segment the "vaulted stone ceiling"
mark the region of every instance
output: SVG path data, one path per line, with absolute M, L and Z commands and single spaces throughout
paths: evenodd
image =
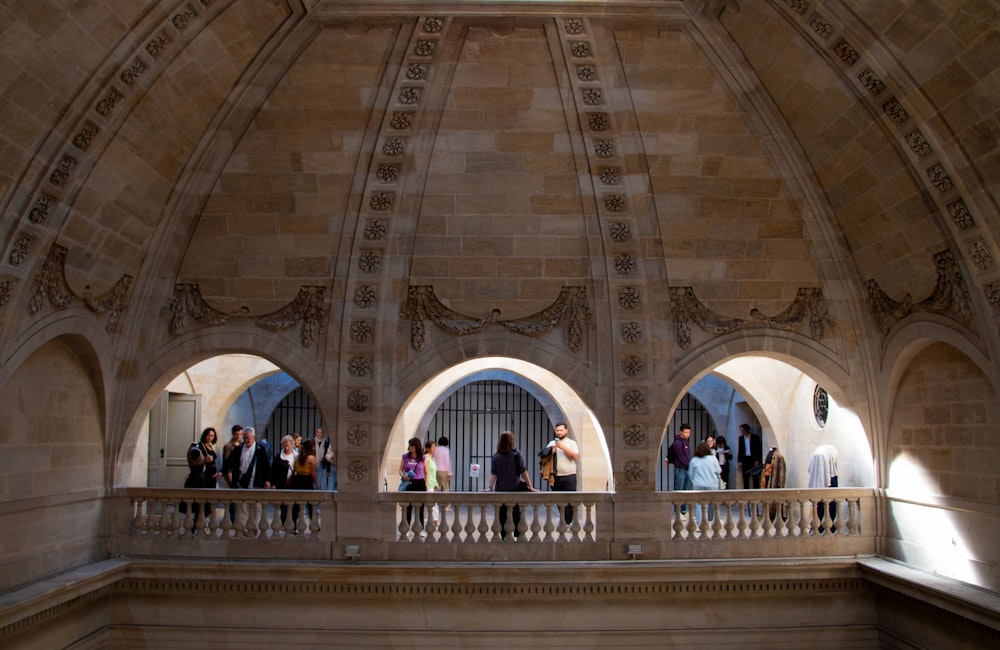
M 885 333 L 913 311 L 940 316 L 989 357 L 996 355 L 998 126 L 998 10 L 996 2 L 787 0 L 567 3 L 270 1 L 190 0 L 175 2 L 27 2 L 0 7 L 3 102 L 1 173 L 5 253 L 0 270 L 0 338 L 5 362 L 14 362 L 52 336 L 82 330 L 107 373 L 141 381 L 109 408 L 125 423 L 167 371 L 211 352 L 252 349 L 277 357 L 312 385 L 356 381 L 345 370 L 365 342 L 391 346 L 398 362 L 417 341 L 404 334 L 419 315 L 479 328 L 501 320 L 509 327 L 559 303 L 563 287 L 583 287 L 600 332 L 621 332 L 621 341 L 578 362 L 592 386 L 608 385 L 601 358 L 626 356 L 629 343 L 649 343 L 646 380 L 670 376 L 667 367 L 719 332 L 754 324 L 808 334 L 844 371 L 856 363 L 875 367 Z M 428 303 L 407 303 L 412 287 L 434 287 Z M 147 350 L 170 350 L 158 366 L 145 367 Z M 556 356 L 564 349 L 560 332 L 540 354 Z M 618 408 L 594 390 L 587 396 L 601 409 Z M 212 339 L 228 323 L 243 337 Z

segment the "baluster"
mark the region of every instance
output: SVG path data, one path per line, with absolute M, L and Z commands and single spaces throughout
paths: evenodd
M 521 516 L 524 517 L 524 527 L 525 531 L 531 531 L 531 538 L 527 540 L 533 544 L 541 543 L 542 523 L 538 511 L 538 504 L 536 503 L 531 505 L 531 518 L 528 517 L 528 507 L 526 506 L 521 512 Z
M 773 517 L 777 516 L 775 502 L 773 501 L 764 504 L 761 515 L 762 521 L 761 523 L 762 537 L 767 538 L 774 538 L 776 534 Z
M 556 527 L 553 521 L 553 504 L 544 504 L 545 518 L 545 522 L 544 527 L 545 537 L 544 541 L 549 542 L 553 542 L 557 541 L 555 538 L 555 531 Z M 554 507 L 558 510 L 558 505 Z
M 725 506 L 725 502 L 713 498 L 713 504 L 715 508 L 714 517 L 711 527 L 712 533 L 712 539 L 719 539 L 722 535 L 723 526 L 721 521 L 722 517 L 722 512 Z
M 139 498 L 132 498 L 133 508 L 133 530 L 135 535 L 145 537 L 148 533 L 148 525 L 149 521 L 148 508 L 148 503 L 145 499 Z
M 233 506 L 232 502 L 228 499 L 223 501 L 222 506 L 222 513 L 220 527 L 220 539 L 228 539 L 235 535 L 235 528 L 230 516 Z
M 400 541 L 408 539 L 408 531 L 409 529 L 407 524 L 405 515 L 407 506 L 403 503 L 397 503 L 397 517 L 399 522 L 397 526 L 398 538 Z
M 516 502 L 515 507 L 518 507 L 519 516 L 518 521 L 515 523 L 514 530 L 518 539 L 523 538 L 528 527 L 526 522 L 527 512 L 527 504 Z
M 681 510 L 680 512 L 681 504 L 679 503 L 673 502 L 669 504 L 670 510 L 671 525 L 670 527 L 672 531 L 671 539 L 683 539 L 682 531 L 684 530 L 684 522 L 682 521 Z
M 487 524 L 488 515 L 487 513 L 490 506 L 484 505 L 479 506 L 477 513 L 478 524 L 476 529 L 478 533 L 478 543 L 488 543 L 492 541 L 491 539 L 487 538 L 486 534 L 490 529 L 489 523 Z M 496 517 L 496 510 L 494 505 L 494 520 Z
M 164 506 L 164 515 L 165 527 L 164 532 L 166 537 L 172 537 L 179 529 L 181 525 L 180 520 L 180 515 L 176 504 L 173 500 L 168 498 Z
M 320 501 L 309 501 L 312 506 L 310 521 L 309 523 L 310 539 L 319 540 L 319 533 L 321 532 L 322 522 L 320 508 Z
M 698 539 L 708 539 L 708 533 L 710 529 L 709 516 L 709 501 L 704 499 L 699 501 L 702 515 L 700 522 L 697 523 Z
M 806 534 L 811 535 L 817 535 L 820 523 L 817 514 L 817 502 L 810 499 L 809 504 L 808 526 Z
M 465 534 L 464 539 L 464 543 L 474 543 L 477 541 L 475 537 L 476 527 L 474 521 L 475 517 L 476 505 L 469 503 L 466 508 L 466 520 L 463 529 Z
M 595 531 L 596 527 L 594 520 L 595 516 L 596 504 L 592 503 L 583 504 L 584 519 L 585 523 L 583 527 L 585 541 L 596 541 Z
M 828 498 L 824 503 L 826 505 L 822 522 L 823 534 L 828 536 L 836 533 L 833 529 L 834 525 L 831 513 L 833 503 Z
M 777 537 L 788 538 L 788 531 L 789 503 L 786 499 L 776 503 L 778 514 L 778 523 L 776 533 Z
M 451 534 L 450 541 L 462 543 L 465 541 L 462 535 L 462 525 L 460 519 L 460 509 L 457 503 L 450 504 L 450 510 L 451 516 L 449 526 Z M 447 509 L 442 515 L 445 519 L 445 521 L 448 521 Z
M 570 538 L 570 541 L 580 541 L 580 533 L 582 529 L 579 505 L 571 503 L 566 506 L 570 508 L 573 514 L 573 519 L 572 524 L 568 526 Z
M 512 532 L 513 528 L 512 524 L 513 520 L 513 507 L 504 502 L 494 503 L 494 517 L 491 526 L 491 539 L 496 542 L 514 542 Z M 500 518 L 501 510 L 506 507 L 506 520 L 501 524 Z
M 857 499 L 846 499 L 845 501 L 847 512 L 847 517 L 844 526 L 846 535 L 851 536 L 860 534 L 859 525 L 860 521 L 859 517 L 860 513 L 860 501 Z

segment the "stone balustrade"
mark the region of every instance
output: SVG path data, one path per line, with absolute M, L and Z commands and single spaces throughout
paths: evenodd
M 455 561 L 511 558 L 540 561 L 571 558 L 579 560 L 760 557 L 761 553 L 774 556 L 857 555 L 874 553 L 875 493 L 869 488 L 747 490 L 638 493 L 461 493 L 384 492 L 366 495 L 341 493 L 268 490 L 202 490 L 125 488 L 111 498 L 116 500 L 112 546 L 122 555 L 141 555 L 282 558 L 291 547 L 296 557 L 337 560 L 354 557 L 362 545 L 364 560 L 414 560 Z

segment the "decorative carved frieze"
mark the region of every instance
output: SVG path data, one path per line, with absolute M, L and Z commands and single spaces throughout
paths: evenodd
M 390 136 L 385 139 L 382 150 L 384 155 L 393 156 L 402 156 L 404 152 L 404 142 L 402 138 L 393 136 Z
M 691 287 L 675 287 L 670 289 L 670 300 L 672 317 L 674 322 L 676 341 L 681 348 L 685 349 L 691 345 L 691 323 L 696 324 L 704 331 L 714 336 L 720 336 L 743 328 L 749 325 L 750 321 L 737 318 L 727 318 L 707 308 L 699 301 Z M 768 327 L 785 331 L 796 331 L 808 318 L 810 338 L 819 341 L 825 336 L 825 327 L 832 327 L 836 323 L 829 315 L 821 288 L 800 288 L 790 306 L 776 316 L 769 316 L 756 308 L 751 309 L 750 317 Z
M 353 482 L 362 482 L 366 480 L 368 475 L 368 467 L 361 459 L 353 459 L 348 464 L 347 472 L 349 479 Z
M 257 317 L 253 322 L 259 327 L 272 331 L 282 331 L 293 327 L 296 323 L 301 322 L 301 343 L 303 347 L 310 347 L 317 339 L 319 333 L 326 320 L 327 311 L 324 300 L 325 294 L 325 288 L 321 286 L 301 286 L 299 290 L 297 297 L 290 303 L 281 309 L 268 315 Z
M 970 258 L 978 270 L 983 271 L 988 271 L 994 266 L 991 254 L 985 244 L 982 240 L 974 240 L 968 244 L 968 253 Z
M 171 315 L 169 328 L 172 335 L 177 336 L 187 331 L 190 318 L 205 326 L 216 326 L 239 320 L 250 320 L 258 327 L 271 331 L 284 331 L 301 322 L 301 346 L 309 347 L 317 340 L 318 335 L 326 320 L 327 309 L 324 302 L 325 288 L 321 286 L 302 286 L 294 300 L 275 312 L 259 316 L 251 316 L 248 308 L 244 306 L 233 312 L 222 312 L 209 305 L 201 295 L 199 285 L 195 284 L 177 284 L 168 308 Z
M 600 88 L 587 88 L 582 90 L 582 99 L 584 104 L 590 106 L 597 106 L 604 103 L 602 91 Z
M 374 287 L 369 285 L 362 285 L 355 288 L 353 299 L 354 304 L 358 307 L 363 309 L 373 307 L 377 301 L 377 293 Z
M 614 222 L 609 227 L 609 234 L 612 240 L 616 242 L 621 243 L 631 240 L 631 229 L 628 222 Z
M 965 230 L 975 225 L 974 218 L 963 200 L 960 199 L 948 204 L 947 208 L 949 215 L 953 221 L 961 230 Z
M 632 484 L 638 484 L 646 481 L 647 472 L 644 466 L 644 464 L 637 460 L 633 460 L 625 463 L 623 472 L 627 483 Z
M 420 89 L 413 87 L 403 87 L 398 94 L 398 101 L 403 104 L 410 105 L 418 103 L 420 98 Z
M 85 288 L 82 296 L 75 295 L 67 283 L 65 265 L 68 249 L 55 243 L 51 248 L 42 269 L 35 279 L 35 289 L 29 303 L 28 312 L 33 315 L 41 310 L 46 298 L 52 306 L 59 310 L 64 309 L 78 302 L 82 302 L 93 313 L 108 315 L 105 330 L 109 333 L 116 333 L 119 328 L 121 316 L 129 303 L 133 276 L 123 275 L 105 294 L 94 297 L 88 284 Z
M 416 42 L 414 49 L 414 54 L 418 56 L 429 57 L 434 54 L 436 46 L 436 40 L 421 39 Z
M 425 321 L 430 321 L 443 331 L 456 336 L 464 336 L 480 332 L 493 323 L 499 324 L 510 332 L 531 337 L 543 336 L 563 323 L 565 328 L 565 339 L 568 347 L 575 352 L 582 350 L 584 323 L 590 323 L 591 315 L 585 288 L 581 287 L 564 287 L 555 301 L 540 312 L 524 318 L 505 320 L 500 319 L 500 309 L 493 309 L 489 315 L 479 318 L 459 313 L 443 305 L 437 297 L 432 286 L 423 285 L 409 287 L 405 308 L 401 313 L 401 318 L 410 319 L 411 347 L 420 352 L 426 343 Z
M 870 278 L 865 284 L 867 294 L 866 300 L 880 330 L 883 334 L 887 334 L 897 322 L 911 313 L 926 312 L 949 316 L 968 326 L 972 324 L 972 316 L 970 296 L 961 272 L 950 250 L 945 250 L 933 255 L 938 277 L 935 288 L 931 295 L 918 303 L 914 303 L 911 294 L 907 293 L 902 301 L 896 301 L 889 297 L 879 286 L 876 280 Z
M 409 112 L 394 112 L 390 120 L 390 127 L 396 130 L 407 130 L 412 126 L 413 120 L 413 114 Z
M 152 58 L 157 59 L 171 42 L 172 40 L 168 33 L 164 30 L 162 30 L 157 34 L 146 44 L 145 49 L 146 51 Z
M 606 194 L 602 197 L 605 208 L 610 212 L 618 213 L 625 211 L 627 204 L 626 198 L 624 194 L 616 193 L 611 194 Z
M 930 181 L 941 193 L 945 193 L 951 190 L 954 186 L 954 181 L 940 163 L 933 165 L 926 170 L 927 177 Z
M 622 182 L 622 169 L 615 167 L 610 167 L 606 168 L 603 168 L 600 173 L 600 178 L 601 182 L 607 185 L 620 185 Z
M 709 309 L 698 300 L 692 287 L 671 287 L 669 291 L 670 299 L 670 309 L 675 331 L 675 340 L 682 349 L 688 348 L 691 343 L 691 323 L 696 324 L 704 331 L 716 336 L 722 335 L 742 328 L 746 320 L 735 318 L 727 318 Z
M 363 412 L 367 411 L 370 405 L 370 396 L 368 391 L 363 389 L 350 390 L 347 396 L 347 405 L 350 410 L 356 412 Z
M 36 235 L 29 233 L 24 233 L 15 241 L 9 256 L 9 261 L 12 266 L 20 266 L 27 257 L 31 247 L 36 239 Z
M 373 341 L 374 335 L 374 328 L 372 322 L 365 320 L 352 321 L 349 330 L 349 334 L 352 341 L 359 344 L 369 344 Z
M 6 306 L 10 301 L 13 296 L 14 289 L 17 283 L 17 279 L 2 279 L 0 282 L 0 308 L 6 307 Z
M 64 156 L 56 165 L 51 173 L 49 180 L 54 185 L 58 187 L 65 186 L 73 172 L 76 168 L 78 164 L 77 160 L 69 156 Z
M 107 92 L 103 98 L 99 100 L 95 108 L 96 112 L 104 117 L 108 117 L 115 109 L 124 97 L 123 93 L 112 87 Z
M 353 446 L 360 447 L 366 446 L 368 442 L 368 430 L 364 425 L 358 424 L 349 426 L 347 434 L 348 443 Z
M 634 378 L 642 375 L 644 371 L 644 361 L 642 357 L 635 355 L 626 356 L 622 361 L 622 371 L 625 376 Z
M 56 201 L 51 197 L 43 194 L 38 196 L 28 215 L 29 221 L 36 224 L 44 223 L 48 216 L 51 208 Z
M 582 20 L 577 18 L 569 18 L 564 21 L 565 33 L 572 35 L 578 35 L 583 33 L 584 29 L 584 24 Z
M 428 17 L 423 24 L 423 30 L 428 33 L 440 33 L 443 28 L 443 19 L 439 17 Z
M 364 251 L 359 255 L 358 262 L 358 267 L 361 272 L 371 274 L 376 273 L 380 270 L 381 262 L 381 254 L 376 251 Z
M 919 129 L 915 129 L 905 135 L 905 140 L 915 154 L 922 158 L 932 153 L 932 149 L 930 145 Z
M 850 66 L 857 62 L 860 58 L 860 56 L 856 49 L 848 43 L 845 39 L 840 38 L 833 48 L 834 51 L 843 62 Z
M 646 439 L 645 431 L 642 425 L 638 424 L 632 424 L 624 427 L 623 432 L 623 439 L 626 445 L 630 447 L 641 447 L 645 445 Z
M 590 44 L 586 41 L 574 41 L 570 43 L 570 51 L 573 57 L 578 58 L 587 58 L 592 57 L 592 52 Z
M 873 95 L 879 95 L 885 88 L 885 84 L 871 68 L 866 68 L 858 74 L 858 81 Z
M 87 151 L 94 139 L 100 132 L 100 128 L 91 121 L 87 120 L 72 141 L 73 145 L 82 151 Z
M 363 235 L 367 240 L 377 241 L 377 240 L 384 240 L 387 233 L 387 227 L 384 222 L 378 219 L 366 219 Z
M 761 321 L 769 327 L 787 331 L 795 331 L 802 322 L 808 318 L 809 324 L 810 338 L 817 341 L 823 339 L 825 327 L 833 327 L 835 322 L 828 313 L 822 288 L 799 288 L 796 297 L 788 308 L 776 316 L 767 316 L 758 309 L 751 309 L 751 316 Z
M 620 275 L 635 275 L 637 268 L 637 264 L 634 256 L 628 253 L 622 253 L 614 255 L 614 265 L 616 272 Z
M 576 70 L 578 80 L 586 82 L 594 81 L 597 77 L 597 70 L 596 66 L 588 64 L 583 65 L 577 65 Z
M 422 80 L 426 78 L 429 70 L 429 65 L 422 63 L 413 63 L 408 66 L 406 74 L 407 78 L 411 80 Z
M 391 192 L 373 192 L 371 196 L 369 204 L 372 209 L 378 211 L 386 211 L 391 209 L 395 195 Z
M 600 158 L 609 158 L 615 156 L 615 148 L 613 140 L 600 139 L 594 140 L 594 147 L 595 155 Z
M 622 396 L 622 405 L 626 411 L 634 413 L 644 411 L 646 406 L 646 401 L 644 393 L 638 389 L 629 389 L 624 392 Z
M 830 37 L 834 31 L 833 25 L 828 20 L 818 13 L 814 13 L 809 20 L 809 25 L 818 36 L 825 39 Z
M 907 112 L 895 97 L 892 97 L 882 104 L 882 108 L 887 117 L 896 125 L 900 125 L 909 120 L 909 116 Z
M 368 375 L 371 370 L 371 362 L 369 358 L 365 356 L 354 356 L 349 359 L 348 366 L 348 371 L 350 375 L 360 378 Z
M 126 68 L 122 71 L 119 77 L 125 84 L 130 86 L 135 84 L 138 79 L 147 71 L 148 67 L 142 60 L 136 59 Z
M 627 286 L 618 288 L 618 304 L 621 309 L 630 311 L 637 309 L 641 306 L 641 295 L 639 289 L 633 286 Z
M 643 328 L 641 323 L 633 321 L 630 321 L 621 323 L 620 328 L 620 334 L 621 338 L 625 343 L 632 344 L 637 344 L 642 341 L 643 333 Z
M 611 129 L 610 116 L 606 113 L 592 113 L 587 116 L 587 123 L 591 131 L 602 132 L 607 131 Z

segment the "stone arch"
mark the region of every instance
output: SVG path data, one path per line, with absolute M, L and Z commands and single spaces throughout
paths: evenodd
M 793 337 L 747 337 L 703 352 L 677 371 L 676 396 L 669 413 L 673 413 L 682 396 L 692 388 L 701 377 L 711 373 L 725 380 L 743 396 L 761 422 L 764 447 L 777 446 L 785 457 L 788 466 L 787 487 L 805 487 L 808 459 L 817 445 L 827 443 L 836 445 L 841 454 L 842 486 L 871 486 L 875 484 L 873 446 L 865 422 L 866 413 L 851 408 L 856 402 L 867 409 L 867 404 L 852 397 L 851 378 L 828 354 L 820 352 L 812 342 L 804 343 Z M 831 419 L 823 429 L 819 427 L 812 416 L 812 393 L 817 384 L 821 385 L 831 396 Z M 736 440 L 734 430 L 724 432 L 731 446 Z M 661 443 L 669 422 L 668 418 L 662 425 Z M 733 421 L 729 428 L 733 429 L 740 423 Z
M 603 430 L 596 416 L 577 391 L 558 375 L 534 363 L 503 356 L 491 356 L 467 360 L 441 370 L 424 382 L 406 398 L 393 423 L 382 454 L 381 475 L 385 478 L 394 477 L 400 456 L 406 447 L 406 442 L 421 425 L 428 412 L 432 414 L 442 397 L 455 387 L 481 379 L 490 374 L 516 380 L 520 386 L 536 397 L 552 413 L 561 413 L 581 448 L 580 483 L 582 491 L 614 490 L 614 479 L 609 451 Z
M 206 359 L 223 354 L 249 354 L 268 360 L 286 372 L 314 397 L 318 408 L 325 413 L 334 414 L 334 405 L 320 403 L 318 396 L 322 394 L 323 381 L 315 360 L 306 357 L 313 351 L 303 349 L 293 341 L 267 333 L 249 330 L 225 334 L 203 331 L 180 338 L 156 357 L 151 358 L 141 374 L 146 380 L 134 383 L 130 395 L 123 399 L 122 410 L 126 411 L 120 434 L 120 443 L 111 442 L 116 448 L 114 475 L 114 485 L 131 485 L 138 480 L 137 475 L 144 473 L 134 466 L 138 443 L 150 409 L 168 384 L 186 369 Z M 248 377 L 238 382 L 238 395 L 256 380 Z M 220 432 L 220 438 L 226 435 Z

